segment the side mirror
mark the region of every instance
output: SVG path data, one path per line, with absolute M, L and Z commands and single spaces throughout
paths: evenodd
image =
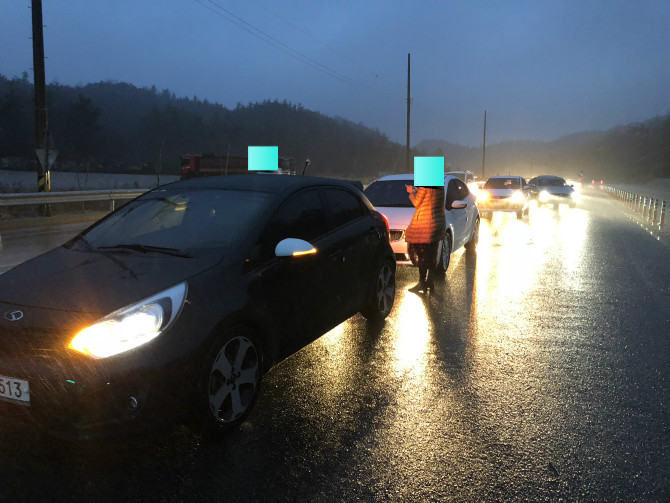
M 304 240 L 292 238 L 286 238 L 278 243 L 275 248 L 275 255 L 278 257 L 299 256 L 317 253 L 316 249 L 308 242 Z
M 451 204 L 451 208 L 454 209 L 463 209 L 467 207 L 467 203 L 465 201 L 461 200 L 456 200 Z

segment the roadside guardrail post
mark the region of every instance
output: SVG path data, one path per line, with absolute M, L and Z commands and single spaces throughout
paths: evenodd
M 651 199 L 650 197 L 646 197 L 646 203 L 643 215 L 642 215 L 644 220 L 646 220 L 648 219 L 648 215 L 650 211 L 651 203 Z
M 666 205 L 666 201 L 664 200 L 663 200 L 661 205 L 661 209 L 660 220 L 658 226 L 660 231 L 664 226 L 665 216 Z
M 653 217 L 651 220 L 653 226 L 657 220 L 658 204 L 658 199 L 655 199 L 654 202 Z

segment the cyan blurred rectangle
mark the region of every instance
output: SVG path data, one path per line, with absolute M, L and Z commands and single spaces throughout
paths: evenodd
M 444 186 L 444 157 L 414 157 L 414 186 L 424 186 L 433 187 Z
M 278 171 L 278 146 L 248 146 L 248 171 Z

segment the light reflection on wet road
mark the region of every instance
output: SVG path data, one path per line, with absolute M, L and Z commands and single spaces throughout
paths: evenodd
M 406 290 L 418 279 L 415 268 L 399 267 L 397 300 L 388 322 L 375 327 L 356 315 L 273 369 L 265 378 L 262 395 L 248 420 L 222 442 L 212 445 L 184 430 L 158 442 L 146 441 L 133 448 L 94 443 L 73 452 L 54 454 L 52 448 L 0 434 L 1 452 L 25 452 L 0 461 L 0 486 L 13 477 L 20 482 L 7 493 L 26 500 L 55 499 L 110 501 L 144 500 L 321 501 L 663 501 L 670 499 L 670 330 L 670 274 L 667 270 L 668 251 L 621 215 L 608 199 L 587 198 L 577 209 L 533 209 L 529 218 L 517 220 L 514 214 L 495 214 L 491 221 L 483 221 L 477 256 L 456 252 L 445 279 L 430 295 L 415 295 Z

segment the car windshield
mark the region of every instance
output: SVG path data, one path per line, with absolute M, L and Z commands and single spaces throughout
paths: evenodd
M 114 249 L 145 252 L 187 251 L 191 253 L 201 250 L 225 247 L 235 242 L 247 232 L 249 224 L 256 220 L 267 203 L 268 195 L 264 193 L 245 191 L 221 190 L 205 190 L 174 192 L 158 190 L 129 203 L 81 236 L 87 245 L 95 249 Z
M 557 178 L 547 178 L 545 179 L 538 179 L 537 181 L 537 185 L 542 186 L 565 186 L 565 182 L 563 179 Z
M 364 193 L 373 205 L 377 207 L 414 207 L 408 196 L 406 185 L 413 185 L 413 181 L 409 178 L 404 180 L 388 180 L 376 181 L 371 184 L 365 189 Z
M 520 182 L 518 178 L 491 178 L 484 184 L 484 189 L 520 189 L 521 187 Z

